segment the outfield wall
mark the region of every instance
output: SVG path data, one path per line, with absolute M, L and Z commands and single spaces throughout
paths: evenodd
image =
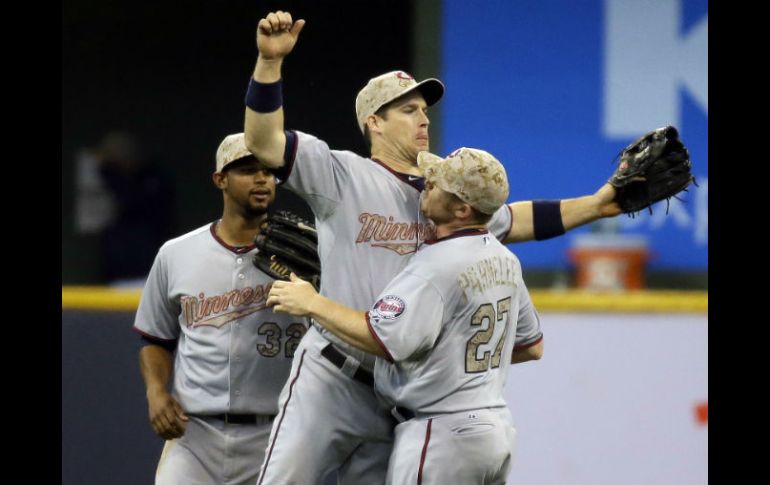
M 510 482 L 522 485 L 616 484 L 679 485 L 707 483 L 708 430 L 707 423 L 708 378 L 708 294 L 697 292 L 642 292 L 627 294 L 591 294 L 583 292 L 531 292 L 540 311 L 545 335 L 545 353 L 542 360 L 512 367 L 506 392 L 518 432 L 518 449 Z M 62 291 L 62 484 L 126 484 L 151 483 L 163 442 L 150 429 L 137 356 L 139 341 L 131 329 L 139 292 L 101 288 L 65 287 Z

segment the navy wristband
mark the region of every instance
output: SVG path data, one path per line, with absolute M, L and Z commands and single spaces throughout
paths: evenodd
M 255 81 L 252 76 L 249 82 L 245 102 L 246 106 L 258 113 L 271 113 L 282 107 L 282 79 L 272 83 L 262 83 Z
M 565 233 L 560 211 L 560 200 L 539 200 L 533 202 L 533 223 L 535 238 L 537 240 L 542 240 L 552 238 L 561 235 Z

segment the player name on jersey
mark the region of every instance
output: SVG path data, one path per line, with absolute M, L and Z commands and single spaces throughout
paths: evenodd
M 458 276 L 458 284 L 465 292 L 469 299 L 473 293 L 479 294 L 492 287 L 502 285 L 517 287 L 515 280 L 517 270 L 515 260 L 511 258 L 507 258 L 498 256 L 488 258 L 484 259 L 469 267 L 462 273 Z

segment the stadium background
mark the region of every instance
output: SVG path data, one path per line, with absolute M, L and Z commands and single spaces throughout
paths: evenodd
M 319 135 L 335 148 L 366 152 L 352 116 L 355 93 L 370 77 L 390 69 L 409 69 L 418 79 L 433 75 L 447 82 L 447 96 L 432 112 L 432 147 L 442 155 L 459 145 L 487 148 L 506 163 L 512 182 L 512 199 L 569 197 L 593 191 L 611 173 L 614 154 L 643 131 L 669 122 L 676 123 L 691 150 L 700 187 L 664 219 L 665 207 L 656 207 L 655 215 L 586 227 L 577 233 L 613 233 L 644 237 L 653 256 L 647 268 L 647 288 L 684 291 L 587 296 L 583 292 L 546 290 L 575 276 L 567 254 L 577 235 L 511 247 L 522 258 L 528 283 L 533 287 L 549 341 L 566 340 L 573 327 L 603 343 L 607 318 L 619 332 L 609 344 L 639 342 L 685 327 L 690 343 L 669 364 L 682 370 L 681 378 L 697 384 L 695 390 L 665 389 L 674 395 L 665 406 L 651 402 L 665 387 L 666 359 L 648 365 L 646 378 L 632 384 L 645 397 L 632 411 L 638 415 L 617 435 L 597 433 L 585 446 L 597 453 L 579 453 L 531 407 L 547 396 L 547 383 L 567 367 L 574 391 L 560 412 L 568 430 L 571 416 L 610 395 L 622 395 L 624 383 L 600 369 L 632 370 L 644 357 L 618 354 L 595 369 L 596 354 L 575 362 L 565 353 L 545 353 L 554 374 L 531 364 L 511 373 L 510 393 L 526 382 L 526 397 L 511 405 L 521 433 L 517 483 L 585 483 L 583 473 L 614 445 L 658 447 L 659 454 L 627 453 L 603 480 L 594 476 L 592 483 L 705 483 L 707 450 L 707 353 L 708 221 L 707 80 L 702 38 L 707 29 L 707 3 L 696 0 L 628 2 L 614 0 L 485 2 L 383 1 L 274 2 L 216 1 L 181 6 L 149 2 L 70 0 L 63 4 L 62 206 L 62 483 L 149 483 L 161 445 L 146 422 L 146 406 L 135 354 L 138 343 L 129 330 L 137 294 L 90 287 L 101 283 L 95 238 L 74 233 L 75 156 L 81 147 L 94 145 L 108 129 L 126 129 L 137 134 L 174 181 L 177 194 L 175 233 L 181 233 L 219 217 L 221 199 L 209 180 L 215 148 L 224 135 L 242 130 L 243 95 L 255 58 L 254 27 L 258 18 L 270 9 L 282 9 L 309 20 L 297 49 L 284 65 L 287 125 Z M 674 12 L 678 23 L 661 35 L 646 31 L 648 38 L 668 39 L 672 74 L 664 79 L 638 76 L 633 66 L 660 60 L 622 36 L 625 15 Z M 663 425 L 690 441 L 667 440 L 689 448 L 669 467 L 659 464 L 667 450 L 658 446 Z M 543 467 L 554 457 L 561 459 L 560 474 L 543 474 Z M 619 420 L 629 407 L 604 405 Z M 656 112 L 643 104 L 665 99 L 666 109 Z M 640 124 L 628 127 L 616 114 L 620 110 Z M 284 204 L 293 206 L 299 202 L 287 193 Z M 639 473 L 657 465 L 658 475 Z M 633 4 L 644 3 L 644 12 L 635 12 Z M 649 325 L 635 326 L 640 318 Z

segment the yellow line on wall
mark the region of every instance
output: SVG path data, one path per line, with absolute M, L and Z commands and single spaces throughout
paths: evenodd
M 546 290 L 531 290 L 531 294 L 535 307 L 540 311 L 569 312 L 609 312 L 658 313 L 708 313 L 708 292 L 702 291 L 653 291 L 601 292 L 581 290 L 556 291 Z
M 698 291 L 655 291 L 597 292 L 582 290 L 553 291 L 549 290 L 531 290 L 531 295 L 536 308 L 541 312 L 549 311 L 558 312 L 610 312 L 657 313 L 708 313 L 708 292 Z M 62 286 L 62 310 L 136 311 L 141 294 L 141 289 L 118 289 L 106 287 L 86 286 Z
M 89 286 L 62 286 L 62 310 L 97 310 L 120 311 L 136 311 L 138 306 L 141 294 L 141 289 L 119 289 L 107 287 Z

